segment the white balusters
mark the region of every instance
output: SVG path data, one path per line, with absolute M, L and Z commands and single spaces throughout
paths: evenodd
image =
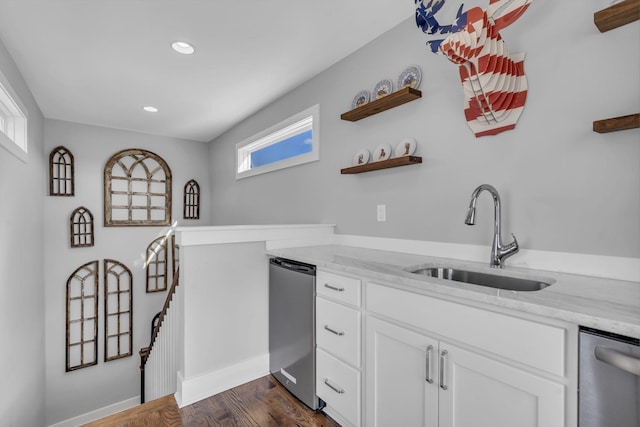
M 182 323 L 182 315 L 178 299 L 182 297 L 180 291 L 177 287 L 163 316 L 160 320 L 160 327 L 153 343 L 144 368 L 145 375 L 144 398 L 147 402 L 176 392 L 177 374 L 179 363 L 179 350 L 181 343 L 180 327 Z

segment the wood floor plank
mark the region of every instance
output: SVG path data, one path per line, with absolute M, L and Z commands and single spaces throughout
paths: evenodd
M 322 412 L 313 412 L 292 395 L 270 375 L 264 377 L 179 409 L 172 394 L 153 401 L 88 424 L 82 427 L 340 427 L 339 424 Z

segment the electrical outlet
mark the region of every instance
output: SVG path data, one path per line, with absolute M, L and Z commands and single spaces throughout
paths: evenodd
M 386 205 L 382 204 L 378 205 L 377 206 L 377 221 L 380 222 L 385 222 L 386 220 Z

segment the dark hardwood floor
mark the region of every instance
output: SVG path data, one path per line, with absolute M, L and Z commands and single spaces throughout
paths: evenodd
M 338 423 L 323 413 L 312 411 L 294 397 L 270 375 L 221 393 L 180 409 L 171 395 L 158 399 L 85 425 L 84 427 L 145 427 L 150 426 L 175 427 L 216 426 L 233 427 L 237 426 L 248 427 L 290 427 L 339 427 Z

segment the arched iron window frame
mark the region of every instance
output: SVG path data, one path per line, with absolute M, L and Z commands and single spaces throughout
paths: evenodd
M 171 171 L 167 163 L 158 155 L 149 151 L 140 149 L 127 149 L 114 154 L 107 162 L 104 171 L 104 226 L 165 226 L 171 224 L 172 199 L 172 178 Z M 113 211 L 112 198 L 113 194 L 127 195 L 127 206 L 118 205 L 117 209 L 128 209 L 128 218 L 124 220 L 120 219 L 113 219 Z M 113 168 L 117 163 L 123 170 L 129 172 L 127 177 L 114 177 L 127 181 L 127 192 L 113 191 L 112 187 L 113 175 Z M 146 169 L 147 192 L 133 192 L 132 181 L 140 181 L 139 177 L 134 179 L 131 172 L 140 165 Z M 133 196 L 145 196 L 148 204 L 144 207 L 133 205 Z M 152 192 L 150 187 L 154 183 L 164 183 L 164 192 Z M 155 209 L 164 211 L 164 219 L 152 219 L 152 213 Z M 133 212 L 146 210 L 146 219 L 133 219 Z M 153 176 L 160 167 L 164 173 L 164 180 L 154 180 Z M 129 156 L 135 160 L 131 167 L 127 167 L 121 160 Z M 144 162 L 149 159 L 155 161 L 158 167 L 150 170 Z M 153 198 L 164 198 L 164 206 L 153 204 Z
M 90 210 L 85 207 L 80 206 L 71 213 L 70 220 L 70 243 L 71 247 L 90 247 L 94 246 L 94 222 L 93 215 Z
M 69 276 L 66 286 L 66 334 L 65 345 L 66 351 L 65 359 L 67 372 L 91 366 L 96 365 L 98 360 L 98 323 L 99 319 L 98 304 L 98 275 L 99 261 L 95 260 L 87 263 L 79 267 Z M 76 322 L 80 323 L 80 337 L 79 341 L 71 342 L 71 325 Z M 80 345 L 80 364 L 72 365 L 71 351 L 72 347 Z M 71 307 L 72 302 L 78 300 L 80 303 L 80 316 L 77 318 L 72 318 Z M 93 359 L 86 362 L 84 352 L 86 344 L 93 345 Z M 89 339 L 86 339 L 85 329 L 86 323 L 91 321 L 93 322 L 93 332 L 89 331 Z M 78 293 L 72 293 L 72 286 L 75 279 L 79 284 L 80 288 Z M 89 315 L 85 315 L 85 310 L 90 307 L 94 312 Z M 93 283 L 86 287 L 87 279 L 92 279 Z M 92 304 L 85 304 L 85 300 L 93 299 Z
M 198 183 L 193 179 L 192 179 L 186 183 L 184 189 L 183 216 L 184 219 L 200 219 L 200 187 Z
M 74 156 L 70 150 L 63 146 L 57 146 L 51 152 L 49 158 L 49 192 L 50 196 L 54 196 L 71 197 L 75 195 L 74 174 Z
M 148 246 L 146 252 L 146 292 L 149 293 L 166 291 L 168 288 L 168 278 L 169 272 L 167 242 L 167 236 L 160 236 L 152 241 Z M 159 266 L 162 266 L 162 272 L 160 272 Z M 151 286 L 151 282 L 155 283 L 155 286 Z
M 118 261 L 110 259 L 104 259 L 103 263 L 104 305 L 104 361 L 106 362 L 130 356 L 133 354 L 133 279 L 131 270 L 122 263 Z M 109 325 L 110 318 L 117 316 L 116 325 L 116 332 L 110 334 Z M 128 351 L 122 352 L 121 347 L 123 336 L 127 336 L 128 346 Z M 114 353 L 109 343 L 110 338 L 116 338 L 116 350 Z M 121 322 L 122 316 L 126 316 L 128 327 L 123 329 Z M 110 275 L 115 277 L 115 290 L 111 286 Z M 115 295 L 115 308 L 113 305 L 114 298 L 109 298 L 111 295 Z M 124 290 L 122 286 L 123 282 L 127 285 Z M 121 298 L 125 294 L 125 301 Z M 123 310 L 123 302 L 126 306 Z

